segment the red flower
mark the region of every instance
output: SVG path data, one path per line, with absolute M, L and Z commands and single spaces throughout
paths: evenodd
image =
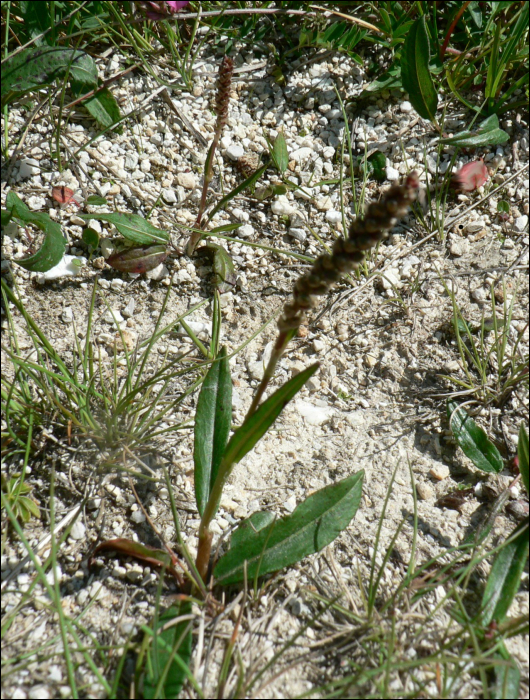
M 488 170 L 482 159 L 468 163 L 461 168 L 458 172 L 454 174 L 452 180 L 454 187 L 462 191 L 473 191 L 482 185 L 488 180 L 489 176 Z

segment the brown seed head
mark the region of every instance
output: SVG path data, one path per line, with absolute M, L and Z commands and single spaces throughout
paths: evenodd
M 215 112 L 217 115 L 217 127 L 221 128 L 226 125 L 228 116 L 228 109 L 231 84 L 234 66 L 233 61 L 230 57 L 225 55 L 219 69 L 215 108 Z

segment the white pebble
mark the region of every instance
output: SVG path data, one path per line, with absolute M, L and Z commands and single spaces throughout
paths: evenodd
M 386 175 L 388 180 L 391 181 L 395 181 L 400 179 L 400 175 L 399 171 L 394 168 L 390 166 L 386 166 Z
M 76 276 L 80 273 L 81 267 L 87 262 L 86 258 L 69 255 L 65 255 L 61 261 L 54 267 L 38 276 L 37 282 L 41 284 L 47 281 L 68 277 Z
M 241 145 L 236 143 L 232 143 L 225 151 L 226 155 L 231 159 L 235 161 L 242 157 L 244 154 L 244 149 Z
M 81 540 L 85 538 L 86 533 L 86 529 L 82 521 L 78 520 L 73 524 L 70 533 L 70 538 L 74 540 Z
M 169 275 L 169 271 L 165 265 L 162 263 L 156 267 L 152 270 L 146 272 L 146 278 L 155 281 L 160 281 Z
M 177 183 L 185 189 L 191 190 L 195 189 L 197 184 L 195 175 L 191 172 L 186 172 L 182 173 L 177 173 Z
M 412 104 L 408 101 L 403 101 L 400 105 L 400 110 L 405 113 L 411 112 L 413 108 L 412 109 Z
M 526 215 L 522 215 L 524 216 L 517 217 L 515 221 L 514 222 L 514 230 L 521 233 L 525 231 L 528 225 L 528 218 L 530 218 Z
M 293 160 L 298 163 L 307 160 L 313 153 L 313 149 L 308 147 L 303 147 L 293 151 L 290 155 L 291 160 Z

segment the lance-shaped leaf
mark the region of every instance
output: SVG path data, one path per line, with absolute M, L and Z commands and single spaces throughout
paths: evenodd
M 79 50 L 45 46 L 26 49 L 7 59 L 2 69 L 1 96 L 3 105 L 7 104 L 17 97 L 24 95 L 30 91 L 46 87 L 63 78 L 68 74 L 70 79 L 93 86 L 97 84 L 97 69 L 95 63 L 91 57 L 83 51 Z
M 530 493 L 529 464 L 529 439 L 523 422 L 520 427 L 518 443 L 518 451 L 519 469 L 523 483 L 528 493 Z
M 118 123 L 121 118 L 120 110 L 117 102 L 113 95 L 108 88 L 102 87 L 94 94 L 82 101 L 82 104 L 102 128 L 109 128 L 116 123 L 115 132 L 122 133 L 122 126 Z M 81 84 L 76 81 L 71 87 L 73 94 L 79 97 L 93 90 L 91 85 Z
M 189 668 L 192 649 L 192 623 L 190 619 L 192 611 L 191 602 L 187 600 L 180 600 L 162 613 L 155 621 L 151 643 L 149 647 L 146 672 L 144 677 L 143 694 L 144 699 L 165 698 L 177 698 L 186 677 L 193 677 Z
M 349 525 L 359 506 L 362 490 L 364 472 L 360 471 L 343 480 L 326 487 L 313 494 L 298 506 L 292 514 L 271 523 L 257 531 L 251 527 L 246 527 L 244 532 L 237 536 L 235 542 L 226 554 L 221 557 L 214 570 L 214 575 L 218 583 L 225 585 L 243 581 L 246 572 L 248 579 L 267 574 L 296 563 L 306 556 L 317 552 L 330 543 Z
M 274 142 L 271 154 L 274 163 L 278 170 L 282 173 L 286 171 L 288 166 L 289 161 L 285 137 L 282 130 L 280 130 Z
M 142 544 L 125 538 L 116 538 L 116 539 L 104 541 L 97 546 L 92 555 L 92 558 L 96 557 L 100 552 L 109 551 L 132 557 L 158 569 L 166 567 L 168 572 L 172 575 L 180 582 L 181 578 L 179 573 L 175 570 L 172 559 L 168 552 L 148 546 Z
M 509 540 L 499 552 L 492 566 L 484 592 L 482 604 L 481 621 L 485 627 L 493 620 L 498 623 L 503 621 L 519 588 L 528 555 L 528 517 L 513 532 Z
M 66 247 L 66 241 L 62 233 L 60 225 L 51 219 L 48 214 L 31 211 L 21 199 L 11 190 L 6 197 L 6 209 L 11 212 L 11 216 L 23 223 L 32 224 L 44 232 L 44 240 L 38 251 L 30 256 L 14 261 L 19 265 L 33 272 L 46 272 L 56 266 L 63 258 Z
M 222 348 L 219 354 L 219 359 L 212 364 L 205 378 L 198 398 L 194 431 L 195 494 L 199 512 L 202 516 L 213 485 L 217 476 L 230 431 L 232 412 L 232 384 L 228 360 L 226 354 L 226 349 Z
M 414 22 L 404 42 L 401 59 L 401 74 L 403 87 L 408 92 L 411 103 L 420 116 L 434 122 L 438 100 L 436 91 L 429 70 L 430 48 L 425 16 L 423 16 Z
M 110 266 L 122 272 L 139 273 L 144 273 L 154 269 L 168 257 L 167 248 L 163 245 L 148 246 L 131 247 L 121 251 L 118 251 L 109 256 L 106 261 Z
M 452 432 L 458 444 L 475 466 L 485 472 L 499 473 L 503 467 L 503 460 L 497 448 L 488 438 L 485 432 L 468 414 L 464 409 L 459 407 L 455 401 L 447 401 L 447 412 Z
M 152 225 L 149 221 L 138 215 L 130 213 L 92 213 L 85 215 L 79 215 L 82 219 L 88 220 L 93 219 L 105 221 L 114 225 L 120 234 L 125 238 L 140 245 L 144 245 L 156 243 L 167 243 L 169 239 L 169 235 L 166 231 L 159 229 Z
M 509 140 L 509 134 L 499 127 L 499 120 L 497 115 L 492 115 L 482 122 L 476 132 L 466 131 L 460 133 L 453 137 L 440 139 L 441 144 L 458 146 L 463 148 L 468 147 L 478 147 L 502 144 Z

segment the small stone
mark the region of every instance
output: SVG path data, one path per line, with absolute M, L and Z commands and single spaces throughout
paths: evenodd
M 405 113 L 411 112 L 413 108 L 412 109 L 412 104 L 408 101 L 403 101 L 400 105 L 400 110 Z
M 470 242 L 466 239 L 461 239 L 453 242 L 450 247 L 450 252 L 453 256 L 457 257 L 461 257 L 469 253 L 470 249 Z
M 312 148 L 307 147 L 303 147 L 293 151 L 290 155 L 290 159 L 298 163 L 302 162 L 308 159 L 314 152 Z
M 400 175 L 399 171 L 394 168 L 390 166 L 386 166 L 386 175 L 388 180 L 391 181 L 395 181 L 400 179 Z
M 123 308 L 122 313 L 123 317 L 128 318 L 132 317 L 134 313 L 136 303 L 134 298 L 132 296 L 128 301 L 127 305 Z
M 69 535 L 71 539 L 76 540 L 81 540 L 85 538 L 86 533 L 86 529 L 84 525 L 80 520 L 76 520 L 72 527 Z
M 452 360 L 444 364 L 444 371 L 448 373 L 453 373 L 458 372 L 461 368 L 460 364 L 457 360 Z
M 370 369 L 372 369 L 377 364 L 378 360 L 378 358 L 373 355 L 369 354 L 365 354 L 363 359 L 364 365 Z
M 192 190 L 197 186 L 197 182 L 194 173 L 190 172 L 185 173 L 177 173 L 177 183 L 185 189 Z
M 293 205 L 289 201 L 285 195 L 280 195 L 271 205 L 271 209 L 272 213 L 281 216 L 288 216 L 296 211 Z
M 476 302 L 481 304 L 486 302 L 487 300 L 488 295 L 486 290 L 482 287 L 477 288 L 471 292 L 471 296 L 475 302 Z
M 416 490 L 420 500 L 431 500 L 434 496 L 434 492 L 430 485 L 425 483 L 421 482 L 417 484 Z
M 146 278 L 155 281 L 160 281 L 169 275 L 169 271 L 167 267 L 162 263 L 156 267 L 152 270 L 146 272 Z
M 142 510 L 136 510 L 131 514 L 130 518 L 134 523 L 139 524 L 140 524 L 146 521 L 146 517 Z
M 72 307 L 68 306 L 63 309 L 61 316 L 61 320 L 65 323 L 72 323 L 74 315 L 73 312 Z
M 32 158 L 26 158 L 21 160 L 19 166 L 19 178 L 24 179 L 40 173 L 40 169 L 39 162 Z
M 324 342 L 316 338 L 313 342 L 313 348 L 316 353 L 320 353 L 324 350 L 326 346 Z
M 472 221 L 468 222 L 464 227 L 464 231 L 467 233 L 475 233 L 479 232 L 483 230 L 485 226 L 484 221 L 480 220 Z
M 395 287 L 401 287 L 400 276 L 399 271 L 391 268 L 382 273 L 381 280 L 382 287 L 386 290 L 392 289 Z
M 226 149 L 225 154 L 232 160 L 236 161 L 240 159 L 244 154 L 244 149 L 242 145 L 235 143 L 231 143 Z
M 332 207 L 332 202 L 330 197 L 326 195 L 326 197 L 318 199 L 315 204 L 317 210 L 322 211 L 329 211 Z
M 515 221 L 514 222 L 514 230 L 521 233 L 525 231 L 528 225 L 528 218 L 530 218 L 526 215 L 522 215 L 524 216 L 517 217 Z
M 161 193 L 164 201 L 169 204 L 172 204 L 177 202 L 177 197 L 174 190 L 171 188 L 164 188 Z
M 111 309 L 104 314 L 102 320 L 107 323 L 115 325 L 121 323 L 124 319 L 121 313 L 118 309 Z
M 37 281 L 42 284 L 47 281 L 58 279 L 65 277 L 70 277 L 79 275 L 82 267 L 86 264 L 87 259 L 83 257 L 78 257 L 71 255 L 65 255 L 61 261 L 54 267 L 39 275 Z
M 449 467 L 443 464 L 438 464 L 429 470 L 429 473 L 432 478 L 438 481 L 443 480 L 450 476 L 450 472 Z
M 296 496 L 292 496 L 283 504 L 285 509 L 286 510 L 290 513 L 292 513 L 296 508 L 297 503 L 296 502 Z
M 340 211 L 334 210 L 330 210 L 326 212 L 325 217 L 326 221 L 330 223 L 335 224 L 342 223 L 342 215 Z
M 296 407 L 301 416 L 303 417 L 308 425 L 318 426 L 330 421 L 336 411 L 332 407 L 326 406 L 324 407 L 316 406 L 305 401 L 300 400 L 296 402 Z
M 237 235 L 244 238 L 249 237 L 251 237 L 254 233 L 254 228 L 251 224 L 246 224 L 237 229 Z
M 304 242 L 307 238 L 307 235 L 304 229 L 294 227 L 290 227 L 289 230 L 289 234 L 294 238 L 300 242 Z

